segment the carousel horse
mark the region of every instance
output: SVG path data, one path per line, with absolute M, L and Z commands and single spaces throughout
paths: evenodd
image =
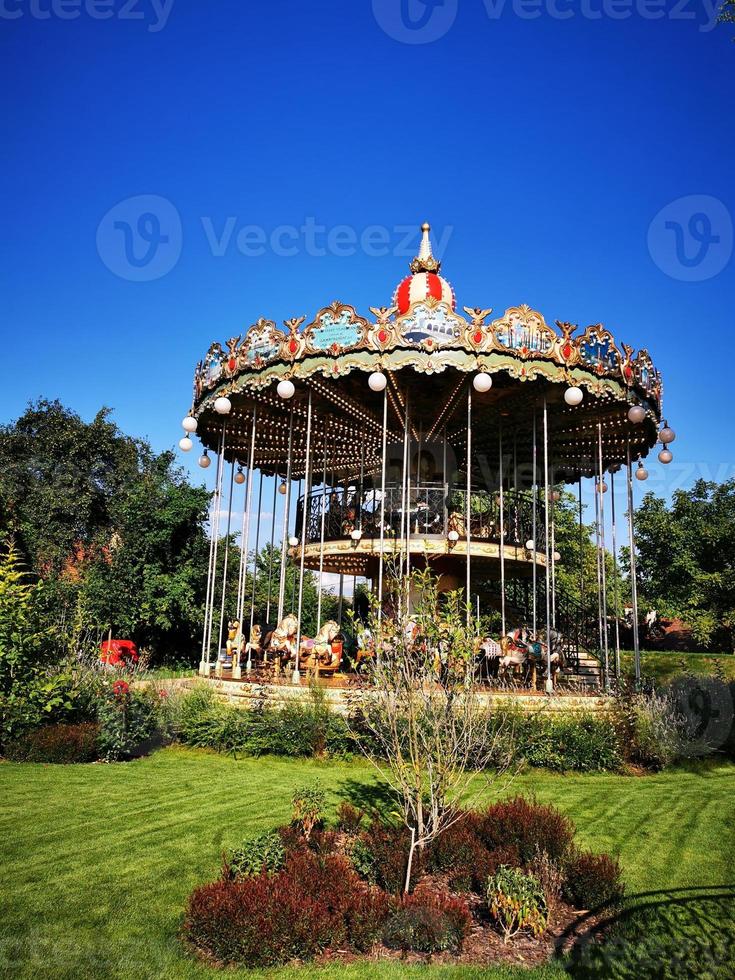
M 238 620 L 230 620 L 228 623 L 228 631 L 225 649 L 225 657 L 223 658 L 221 652 L 218 657 L 215 672 L 215 676 L 222 677 L 226 661 L 229 661 L 231 667 L 234 673 L 236 663 L 239 667 L 240 645 L 239 639 L 240 629 L 240 624 Z
M 303 638 L 300 646 L 299 655 L 302 663 L 308 669 L 316 669 L 325 668 L 329 670 L 336 669 L 335 662 L 336 654 L 334 650 L 335 641 L 340 629 L 338 623 L 334 621 L 327 621 L 322 626 L 314 639 Z M 341 660 L 341 652 L 338 659 Z
M 517 670 L 522 673 L 525 681 L 535 688 L 538 668 L 546 672 L 547 659 L 551 664 L 551 677 L 552 683 L 562 664 L 561 639 L 558 633 L 552 631 L 551 652 L 547 658 L 547 645 L 536 639 L 532 639 L 530 632 L 524 626 L 510 633 L 501 640 L 503 655 L 500 660 L 500 674 L 506 677 L 512 677 Z
M 266 638 L 264 645 L 266 663 L 269 652 L 275 655 L 276 670 L 296 657 L 296 638 L 298 631 L 298 621 L 295 615 L 291 613 L 286 615 Z
M 481 676 L 486 673 L 488 678 L 497 678 L 500 670 L 500 662 L 503 652 L 501 644 L 496 641 L 489 636 L 484 637 L 478 637 L 475 643 L 475 653 L 476 657 L 479 662 L 480 674 Z
M 263 654 L 262 633 L 262 628 L 259 624 L 254 624 L 251 629 L 250 633 L 250 637 L 244 648 L 244 652 L 247 656 L 247 662 L 251 663 Z

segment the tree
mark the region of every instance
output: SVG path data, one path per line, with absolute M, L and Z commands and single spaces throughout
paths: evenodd
M 735 0 L 723 0 L 722 6 L 720 8 L 718 17 L 718 21 L 724 23 L 735 23 Z
M 395 793 L 411 840 L 405 886 L 408 891 L 415 848 L 423 849 L 462 815 L 457 805 L 465 799 L 475 771 L 485 770 L 491 761 L 498 763 L 500 732 L 492 730 L 489 712 L 478 696 L 473 628 L 467 626 L 466 608 L 461 603 L 461 592 L 444 593 L 440 604 L 436 580 L 428 570 L 415 572 L 400 584 L 402 612 L 395 619 L 380 615 L 374 601 L 366 626 L 373 640 L 374 656 L 370 671 L 371 687 L 364 697 L 360 719 L 352 721 L 359 744 Z M 361 726 L 367 726 L 370 738 L 360 738 Z M 413 608 L 408 612 L 408 594 L 412 597 Z
M 675 491 L 670 505 L 652 493 L 647 493 L 635 514 L 635 523 L 639 590 L 643 600 L 665 615 L 683 619 L 690 625 L 698 642 L 710 646 L 725 643 L 732 650 L 735 646 L 735 479 L 719 484 L 699 479 L 690 490 Z

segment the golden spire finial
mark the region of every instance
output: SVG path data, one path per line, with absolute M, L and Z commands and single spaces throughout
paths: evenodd
M 438 272 L 440 268 L 441 263 L 433 257 L 430 238 L 429 234 L 430 230 L 430 223 L 424 222 L 421 227 L 422 237 L 418 255 L 414 259 L 410 265 L 411 273 L 428 272 Z

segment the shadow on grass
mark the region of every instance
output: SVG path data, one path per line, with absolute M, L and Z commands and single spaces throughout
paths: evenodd
M 340 795 L 354 806 L 363 810 L 370 816 L 377 816 L 383 819 L 389 819 L 396 814 L 399 804 L 396 795 L 387 784 L 377 778 L 368 782 L 362 782 L 349 778 L 342 783 L 340 789 Z
M 646 892 L 629 896 L 619 910 L 599 908 L 580 915 L 557 941 L 558 954 L 571 945 L 566 965 L 567 973 L 581 980 L 611 978 L 676 978 L 705 977 L 711 980 L 730 980 L 735 974 L 735 884 L 709 887 L 693 887 Z

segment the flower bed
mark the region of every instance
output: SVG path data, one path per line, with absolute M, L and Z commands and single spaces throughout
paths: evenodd
M 455 822 L 414 859 L 410 893 L 403 893 L 410 839 L 406 828 L 375 817 L 369 824 L 361 813 L 345 803 L 339 809 L 336 829 L 325 827 L 319 790 L 295 793 L 295 818 L 292 824 L 249 840 L 225 856 L 221 879 L 193 891 L 185 913 L 184 940 L 211 963 L 257 967 L 278 966 L 292 961 L 398 957 L 418 962 L 427 960 L 483 964 L 522 957 L 529 962 L 541 962 L 553 955 L 555 944 L 563 933 L 569 933 L 580 908 L 603 914 L 620 902 L 624 891 L 618 864 L 612 857 L 581 852 L 575 845 L 575 826 L 554 807 L 539 805 L 519 797 L 476 811 L 457 813 Z M 310 800 L 309 820 L 304 821 L 304 799 Z

